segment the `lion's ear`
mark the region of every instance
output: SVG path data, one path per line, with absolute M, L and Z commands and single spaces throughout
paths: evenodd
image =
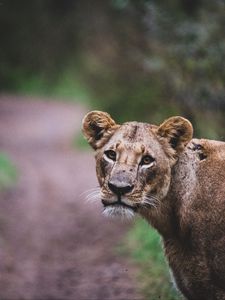
M 107 142 L 114 132 L 119 126 L 115 122 L 108 113 L 99 111 L 91 111 L 84 117 L 83 122 L 82 121 L 83 126 L 82 130 L 84 135 L 88 141 L 91 146 L 95 149 L 100 148 Z
M 181 152 L 188 143 L 192 138 L 193 134 L 193 129 L 192 125 L 188 120 L 184 118 L 179 116 L 175 116 L 170 118 L 166 120 L 159 126 L 157 130 L 157 134 L 161 137 L 166 138 L 173 149 L 177 152 Z

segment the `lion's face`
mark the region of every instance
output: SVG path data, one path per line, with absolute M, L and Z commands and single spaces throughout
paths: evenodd
M 84 118 L 83 125 L 83 131 L 89 142 L 96 151 L 96 168 L 98 180 L 101 188 L 101 200 L 104 206 L 104 214 L 116 216 L 129 217 L 133 216 L 135 212 L 141 209 L 157 209 L 159 202 L 163 200 L 167 193 L 169 188 L 171 175 L 171 167 L 175 163 L 177 155 L 192 137 L 192 126 L 188 121 L 180 117 L 171 118 L 158 127 L 149 124 L 134 122 L 129 122 L 122 125 L 117 125 L 108 114 L 96 111 L 90 113 Z
M 138 210 L 139 206 L 145 206 L 149 208 L 157 206 L 157 202 L 167 193 L 170 181 L 170 160 L 165 154 L 161 145 L 152 131 L 150 125 L 140 123 L 132 122 L 123 125 L 115 132 L 111 138 L 96 154 L 97 174 L 101 189 L 101 196 L 102 202 L 105 207 L 105 213 L 132 216 L 134 211 Z

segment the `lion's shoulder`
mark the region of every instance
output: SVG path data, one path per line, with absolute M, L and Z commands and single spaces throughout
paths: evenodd
M 225 181 L 225 142 L 203 139 L 192 139 L 186 147 L 185 151 L 181 154 L 172 174 L 172 188 L 173 192 L 185 201 L 185 199 L 192 199 L 193 202 L 197 196 L 200 202 L 202 198 L 210 198 L 215 200 L 224 197 L 225 189 L 224 181 Z
M 216 161 L 224 160 L 225 158 L 225 142 L 213 140 L 205 139 L 193 139 L 189 144 L 187 148 L 188 148 L 193 151 L 199 155 L 200 160 L 207 159 L 213 160 Z
M 200 167 L 203 163 L 204 161 L 204 166 L 210 165 L 209 166 L 211 167 L 218 162 L 220 163 L 223 162 L 225 163 L 225 142 L 213 140 L 205 139 L 193 139 L 187 144 L 186 148 L 179 158 L 179 162 L 182 164 L 187 165 L 191 165 L 191 166 L 196 168 Z

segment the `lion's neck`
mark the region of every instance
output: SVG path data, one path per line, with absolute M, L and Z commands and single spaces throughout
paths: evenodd
M 153 227 L 159 232 L 161 236 L 165 239 L 171 238 L 178 234 L 179 234 L 179 220 L 176 214 L 176 209 L 175 207 L 171 207 L 171 204 L 168 197 L 164 199 L 163 204 L 160 204 L 156 209 L 154 208 L 149 210 L 145 209 L 143 209 L 140 213 L 147 221 Z

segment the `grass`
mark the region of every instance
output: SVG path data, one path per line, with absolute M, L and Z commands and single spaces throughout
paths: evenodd
M 86 103 L 88 103 L 91 98 L 89 90 L 80 76 L 74 72 L 69 70 L 65 70 L 52 81 L 44 75 L 39 74 L 27 75 L 20 71 L 18 71 L 18 75 L 13 75 L 16 77 L 14 90 L 15 92 L 23 95 L 47 97 L 56 99 Z
M 17 172 L 15 167 L 12 163 L 8 157 L 5 153 L 0 153 L 0 191 L 10 187 L 14 184 L 17 178 Z
M 140 271 L 138 275 L 138 281 L 140 284 L 141 293 L 144 295 L 144 299 L 153 300 L 159 299 L 172 300 L 177 300 L 181 299 L 180 297 L 172 285 L 169 273 L 169 269 L 165 260 L 161 244 L 160 237 L 156 231 L 150 227 L 150 225 L 145 221 L 139 218 L 138 219 L 134 226 L 130 231 L 126 239 L 125 252 L 130 254 L 132 259 L 136 264 Z

